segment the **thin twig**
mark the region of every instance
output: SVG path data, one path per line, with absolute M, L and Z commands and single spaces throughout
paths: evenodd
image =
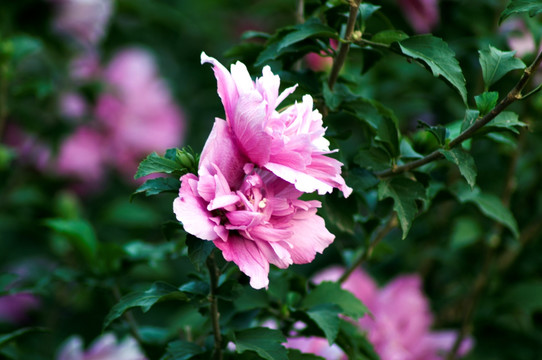
M 363 252 L 360 256 L 342 275 L 339 279 L 339 283 L 346 281 L 353 271 L 370 258 L 374 249 L 378 244 L 391 230 L 397 226 L 397 219 L 395 215 L 392 215 L 388 221 L 375 233 L 373 241 L 370 244 L 366 251 Z
M 475 121 L 472 125 L 454 139 L 450 141 L 448 148 L 452 148 L 460 144 L 466 140 L 474 136 L 478 130 L 487 124 L 503 111 L 511 104 L 517 100 L 522 99 L 522 91 L 538 68 L 542 61 L 542 53 L 541 51 L 531 65 L 525 69 L 523 75 L 514 87 L 489 113 Z M 378 178 L 385 178 L 397 175 L 414 169 L 444 157 L 438 150 L 431 153 L 425 157 L 390 169 L 375 173 Z
M 215 261 L 214 254 L 211 254 L 208 258 L 206 263 L 209 271 L 211 288 L 210 291 L 210 302 L 211 318 L 213 330 L 214 338 L 214 360 L 222 360 L 223 357 L 222 352 L 222 338 L 220 328 L 219 319 L 220 315 L 218 309 L 218 300 L 216 296 L 216 292 L 218 287 L 219 270 L 217 266 Z
M 341 43 L 337 57 L 334 60 L 330 75 L 328 82 L 328 85 L 331 91 L 332 90 L 338 78 L 339 73 L 343 66 L 345 62 L 350 46 L 350 42 L 351 42 L 359 9 L 362 0 L 350 0 L 350 9 L 344 41 Z
M 304 0 L 298 0 L 296 14 L 296 20 L 298 24 L 300 24 L 304 23 Z

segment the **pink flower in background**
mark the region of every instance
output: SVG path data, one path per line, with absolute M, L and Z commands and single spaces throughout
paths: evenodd
M 39 299 L 31 293 L 23 292 L 8 295 L 0 296 L 0 322 L 7 322 L 16 324 L 24 322 L 27 318 L 27 314 L 31 311 L 38 308 L 40 305 Z
M 27 133 L 15 124 L 9 124 L 6 126 L 5 135 L 3 141 L 5 144 L 14 148 L 17 154 L 17 158 L 21 163 L 29 165 L 40 171 L 46 171 L 50 166 L 52 157 L 51 150 L 47 145 L 31 134 Z
M 428 33 L 438 24 L 440 19 L 439 15 L 438 0 L 398 0 L 398 3 L 408 21 L 417 33 Z
M 188 174 L 181 177 L 181 188 L 173 206 L 177 219 L 182 222 L 186 231 L 204 240 L 212 241 L 222 251 L 224 258 L 237 264 L 242 272 L 250 277 L 250 285 L 256 289 L 268 287 L 269 264 L 273 264 L 280 268 L 286 268 L 293 263 L 300 264 L 307 263 L 313 260 L 317 252 L 321 253 L 333 240 L 334 236 L 328 232 L 323 219 L 316 215 L 316 208 L 320 206 L 319 201 L 302 201 L 297 198 L 302 194 L 290 184 L 264 169 L 256 169 L 240 151 L 231 130 L 223 120 L 217 119 L 201 154 L 198 175 Z
M 59 31 L 72 37 L 83 44 L 90 45 L 94 45 L 102 38 L 105 33 L 105 28 L 111 15 L 112 9 L 112 0 L 50 0 L 55 3 L 57 10 L 55 21 L 55 26 Z
M 87 50 L 89 51 L 84 52 L 73 59 L 70 64 L 70 75 L 73 80 L 86 81 L 94 79 L 98 79 L 101 75 L 102 70 L 99 57 L 96 51 L 92 50 Z
M 80 337 L 75 336 L 68 339 L 64 344 L 60 350 L 57 360 L 145 360 L 147 359 L 140 349 L 136 341 L 129 337 L 118 343 L 113 334 L 104 334 L 93 343 L 87 351 L 83 351 L 83 343 Z
M 59 106 L 61 115 L 68 118 L 80 118 L 86 113 L 87 109 L 87 105 L 85 99 L 80 95 L 76 93 L 72 92 L 68 92 L 61 95 L 59 101 Z
M 316 72 L 325 71 L 330 70 L 333 64 L 333 58 L 328 55 L 323 51 L 320 54 L 316 53 L 311 53 L 307 54 L 304 58 L 307 64 L 308 68 Z M 334 39 L 329 39 L 330 46 L 334 49 L 338 49 L 338 41 Z
M 399 276 L 383 288 L 379 289 L 371 278 L 360 269 L 352 273 L 343 284 L 343 288 L 350 291 L 364 303 L 371 312 L 372 316 L 367 315 L 359 321 L 360 330 L 367 332 L 367 336 L 382 360 L 441 360 L 453 345 L 458 333 L 452 331 L 431 331 L 430 329 L 433 319 L 427 299 L 422 292 L 422 286 L 420 277 L 416 275 Z M 336 267 L 324 271 L 314 277 L 315 282 L 330 281 L 337 281 L 344 270 Z M 462 342 L 459 352 L 459 356 L 465 356 L 472 347 L 472 339 L 468 338 Z M 327 359 L 341 359 L 341 357 L 329 357 L 323 356 Z M 316 338 L 311 338 L 310 342 L 314 342 Z
M 327 360 L 346 360 L 348 359 L 345 353 L 341 349 L 341 348 L 334 344 L 329 346 L 327 339 L 316 337 L 305 338 L 303 337 L 299 337 L 297 338 L 288 338 L 287 343 L 283 344 L 288 348 L 291 348 L 299 350 L 303 353 L 312 354 L 323 357 Z
M 507 21 L 501 26 L 500 31 L 506 34 L 507 38 L 507 42 L 510 49 L 516 51 L 516 57 L 522 57 L 528 54 L 536 52 L 536 44 L 532 34 L 527 28 L 524 21 L 520 19 L 512 19 Z
M 61 144 L 57 160 L 57 172 L 65 176 L 72 177 L 92 187 L 98 185 L 103 178 L 105 171 L 105 167 L 107 158 L 107 154 L 104 147 L 105 143 L 102 135 L 95 130 L 88 127 L 82 126 L 77 129 Z
M 295 90 L 295 86 L 287 89 L 279 94 L 280 78 L 272 73 L 267 65 L 263 70 L 263 76 L 253 81 L 245 66 L 239 62 L 231 66 L 231 73 L 215 59 L 202 52 L 201 59 L 202 63 L 212 63 L 217 82 L 219 95 L 225 108 L 226 120 L 235 142 L 244 156 L 257 166 L 266 169 L 295 186 L 301 192 L 312 192 L 317 190 L 319 194 L 330 192 L 335 188 L 340 189 L 347 197 L 352 191 L 340 176 L 342 163 L 326 155 L 332 152 L 329 148 L 329 142 L 324 138 L 325 130 L 320 112 L 313 109 L 313 101 L 311 95 L 304 95 L 302 103 L 297 103 L 278 112 L 277 108 L 285 98 Z
M 108 150 L 109 156 L 115 167 L 129 177 L 133 177 L 140 160 L 153 151 L 162 152 L 168 148 L 180 146 L 183 136 L 185 121 L 180 109 L 174 103 L 166 85 L 158 76 L 155 63 L 150 54 L 140 49 L 127 49 L 117 54 L 104 71 L 104 79 L 110 90 L 99 97 L 95 112 L 98 119 L 104 127 L 107 134 Z

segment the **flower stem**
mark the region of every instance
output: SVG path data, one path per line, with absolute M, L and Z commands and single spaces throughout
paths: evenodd
M 396 216 L 392 215 L 389 219 L 374 235 L 373 240 L 370 244 L 366 251 L 363 252 L 360 256 L 342 275 L 339 279 L 339 283 L 346 281 L 353 271 L 370 258 L 374 249 L 378 244 L 391 230 L 397 226 L 397 220 Z
M 216 296 L 216 292 L 218 287 L 218 280 L 220 273 L 215 261 L 214 255 L 212 252 L 206 261 L 209 272 L 210 278 L 210 302 L 211 318 L 213 330 L 214 338 L 214 360 L 222 360 L 223 357 L 222 352 L 222 336 L 221 336 L 219 320 L 220 315 L 218 309 L 218 300 Z
M 345 42 L 341 42 L 338 55 L 334 60 L 330 75 L 328 82 L 328 85 L 331 91 L 332 90 L 338 78 L 339 73 L 343 66 L 345 62 L 350 46 L 350 42 L 351 42 L 359 9 L 362 0 L 350 0 L 350 9 L 344 41 Z
M 542 61 L 542 51 L 539 54 L 530 66 L 525 69 L 523 75 L 514 87 L 489 113 L 475 121 L 471 126 L 451 141 L 448 146 L 450 149 L 473 137 L 478 130 L 487 124 L 514 102 L 523 98 L 521 93 L 538 68 Z M 382 179 L 400 174 L 414 169 L 429 163 L 435 160 L 442 158 L 444 155 L 437 150 L 433 152 L 421 159 L 414 161 L 379 172 L 375 173 L 376 176 Z

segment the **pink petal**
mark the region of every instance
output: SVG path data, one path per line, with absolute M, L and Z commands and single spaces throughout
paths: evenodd
M 222 101 L 226 114 L 226 118 L 230 118 L 233 117 L 233 112 L 237 101 L 239 96 L 236 85 L 231 75 L 225 67 L 219 62 L 215 59 L 206 55 L 203 51 L 201 57 L 201 64 L 206 63 L 210 63 L 213 65 L 213 69 L 215 76 L 217 80 L 218 89 L 218 93 Z
M 293 247 L 289 251 L 292 257 L 293 262 L 297 264 L 302 264 L 311 262 L 317 253 L 322 253 L 324 249 L 332 243 L 335 237 L 326 229 L 324 220 L 320 217 L 316 215 L 314 210 L 305 212 L 313 214 L 310 216 L 305 216 L 301 217 L 296 214 L 291 223 L 292 225 L 290 229 L 293 233 L 291 238 L 286 241 Z
M 198 178 L 192 174 L 185 174 L 181 179 L 181 187 L 179 191 L 179 196 L 173 201 L 173 209 L 176 216 L 177 220 L 181 222 L 187 232 L 201 239 L 208 240 L 214 240 L 218 237 L 214 230 L 215 223 L 209 219 L 213 216 L 207 209 L 207 204 L 196 192 Z

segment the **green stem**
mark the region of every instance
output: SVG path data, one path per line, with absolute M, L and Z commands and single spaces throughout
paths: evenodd
M 396 216 L 392 215 L 386 223 L 375 233 L 372 241 L 366 251 L 363 252 L 360 256 L 342 275 L 339 279 L 339 283 L 342 283 L 347 280 L 350 275 L 354 271 L 362 264 L 370 258 L 374 249 L 378 244 L 391 230 L 397 226 L 397 220 Z
M 451 141 L 448 146 L 450 149 L 473 137 L 478 130 L 487 124 L 514 102 L 523 99 L 522 91 L 539 67 L 542 61 L 542 53 L 541 51 L 531 65 L 525 69 L 522 76 L 516 85 L 489 113 L 475 121 L 471 126 Z M 397 175 L 414 169 L 444 157 L 438 150 L 433 152 L 421 159 L 414 161 L 379 172 L 374 174 L 380 178 L 385 178 Z
M 214 360 L 222 360 L 223 356 L 222 351 L 222 336 L 221 336 L 219 320 L 220 315 L 218 309 L 218 300 L 216 296 L 216 292 L 218 287 L 218 279 L 220 275 L 218 267 L 217 267 L 213 253 L 207 258 L 207 266 L 209 271 L 210 279 L 210 299 L 211 320 L 213 329 L 214 339 Z
M 350 0 L 350 9 L 344 41 L 341 43 L 337 57 L 334 60 L 330 75 L 328 82 L 328 85 L 331 91 L 332 90 L 338 78 L 339 73 L 343 66 L 345 62 L 350 46 L 350 42 L 351 42 L 359 9 L 362 0 Z

